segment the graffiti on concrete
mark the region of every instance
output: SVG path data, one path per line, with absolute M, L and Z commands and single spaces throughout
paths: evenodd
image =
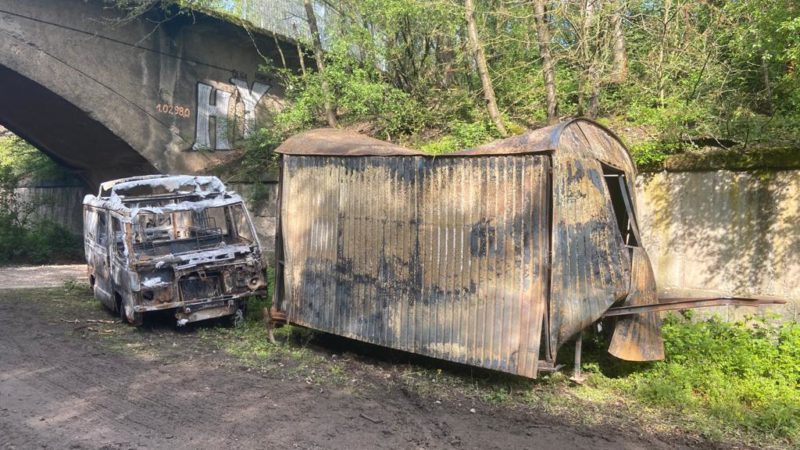
M 232 134 L 240 133 L 241 137 L 248 137 L 255 129 L 256 108 L 271 86 L 266 84 L 255 82 L 250 87 L 246 80 L 231 78 L 232 85 L 230 90 L 218 88 L 201 82 L 197 86 L 197 104 L 195 142 L 192 148 L 196 150 L 227 150 L 232 149 L 231 140 Z M 241 126 L 236 126 L 238 107 L 241 103 L 243 114 Z M 214 118 L 214 132 L 212 137 L 211 122 Z

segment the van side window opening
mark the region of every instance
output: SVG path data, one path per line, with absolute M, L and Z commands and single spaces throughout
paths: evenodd
M 95 234 L 98 245 L 105 246 L 108 244 L 107 234 L 108 236 L 107 220 L 106 213 L 102 211 L 97 211 L 97 219 L 96 232 Z
M 604 179 L 608 189 L 618 228 L 626 245 L 636 247 L 640 246 L 638 229 L 632 207 L 632 200 L 628 188 L 625 174 L 621 171 L 605 165 L 602 165 Z
M 120 219 L 112 216 L 112 235 L 114 240 L 116 252 L 120 257 L 124 257 L 125 253 L 124 232 Z
M 231 209 L 234 227 L 236 230 L 240 241 L 244 243 L 252 243 L 254 240 L 247 216 L 242 205 L 233 205 Z
M 84 228 L 86 232 L 87 237 L 92 241 L 96 241 L 96 233 L 97 213 L 94 209 L 86 208 L 84 214 Z

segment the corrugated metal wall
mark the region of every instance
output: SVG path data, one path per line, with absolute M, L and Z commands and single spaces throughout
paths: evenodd
M 534 377 L 536 373 L 549 276 L 549 155 L 532 155 L 438 158 L 415 156 L 376 157 L 284 156 L 281 223 L 284 256 L 285 309 L 290 322 L 377 344 L 439 358 Z
M 599 158 L 624 170 L 624 156 L 604 147 L 605 140 L 598 137 L 589 142 L 575 123 L 563 130 L 558 149 L 553 156 L 553 201 L 554 205 L 553 224 L 553 271 L 550 295 L 550 309 L 551 357 L 555 357 L 557 348 L 578 332 L 596 321 L 615 301 L 624 297 L 629 289 L 630 259 L 617 226 Z

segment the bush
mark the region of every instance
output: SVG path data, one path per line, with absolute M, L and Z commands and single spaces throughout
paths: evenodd
M 40 221 L 27 226 L 21 225 L 13 220 L 13 217 L 7 214 L 0 214 L 0 264 L 17 264 L 24 263 L 41 264 L 57 262 L 78 261 L 83 258 L 83 244 L 82 237 L 73 233 L 61 225 L 50 221 Z
M 421 146 L 422 150 L 431 154 L 443 154 L 477 146 L 490 141 L 498 137 L 497 133 L 493 125 L 487 121 L 482 121 L 470 123 L 459 121 L 453 121 L 448 128 L 449 133 L 435 141 L 425 144 Z
M 773 434 L 779 437 L 793 439 L 800 438 L 800 323 L 771 324 L 762 319 L 732 323 L 714 319 L 695 323 L 679 320 L 673 316 L 664 322 L 663 330 L 667 355 L 664 361 L 653 364 L 649 370 L 632 375 L 626 382 L 626 389 L 646 403 L 688 413 L 697 412 L 717 419 L 729 426 Z
M 84 258 L 82 236 L 75 234 L 60 224 L 48 221 L 41 221 L 36 223 L 30 228 L 26 230 L 26 235 L 24 240 L 23 255 L 26 262 L 41 264 L 46 263 L 74 261 L 80 261 Z
M 659 169 L 668 156 L 683 151 L 683 146 L 679 143 L 673 142 L 651 141 L 647 141 L 631 146 L 631 154 L 637 166 L 641 169 Z

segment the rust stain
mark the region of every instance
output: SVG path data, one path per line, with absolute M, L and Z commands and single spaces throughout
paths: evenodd
M 660 360 L 664 358 L 664 346 L 661 334 L 661 320 L 658 312 L 650 312 L 645 314 L 635 314 L 622 317 L 618 319 L 609 349 L 609 353 L 621 359 L 633 361 L 647 361 Z M 658 304 L 655 279 L 649 259 L 643 249 L 637 247 L 633 253 L 632 263 L 633 269 L 631 277 L 631 288 L 623 306 L 653 305 Z
M 637 302 L 655 298 L 655 285 L 647 281 L 648 259 L 639 242 L 632 197 L 635 168 L 626 149 L 610 131 L 590 121 L 576 120 L 436 158 L 369 138 L 337 130 L 316 130 L 293 137 L 277 150 L 283 158 L 277 251 L 279 255 L 274 315 L 285 314 L 287 321 L 359 340 L 457 362 L 533 377 L 540 367 L 552 369 L 559 346 L 602 317 L 612 305 L 627 298 Z M 661 337 L 656 323 L 646 332 L 629 332 L 631 345 L 651 349 Z M 658 353 L 648 350 L 645 357 L 658 357 Z
M 264 295 L 266 287 L 260 246 L 249 215 L 241 198 L 235 193 L 227 191 L 218 178 L 207 176 L 177 176 L 156 175 L 115 180 L 103 183 L 97 196 L 89 195 L 84 198 L 84 237 L 89 279 L 96 298 L 133 324 L 140 325 L 145 314 L 151 311 L 173 309 L 179 324 L 234 314 L 240 315 L 248 298 L 254 295 Z

